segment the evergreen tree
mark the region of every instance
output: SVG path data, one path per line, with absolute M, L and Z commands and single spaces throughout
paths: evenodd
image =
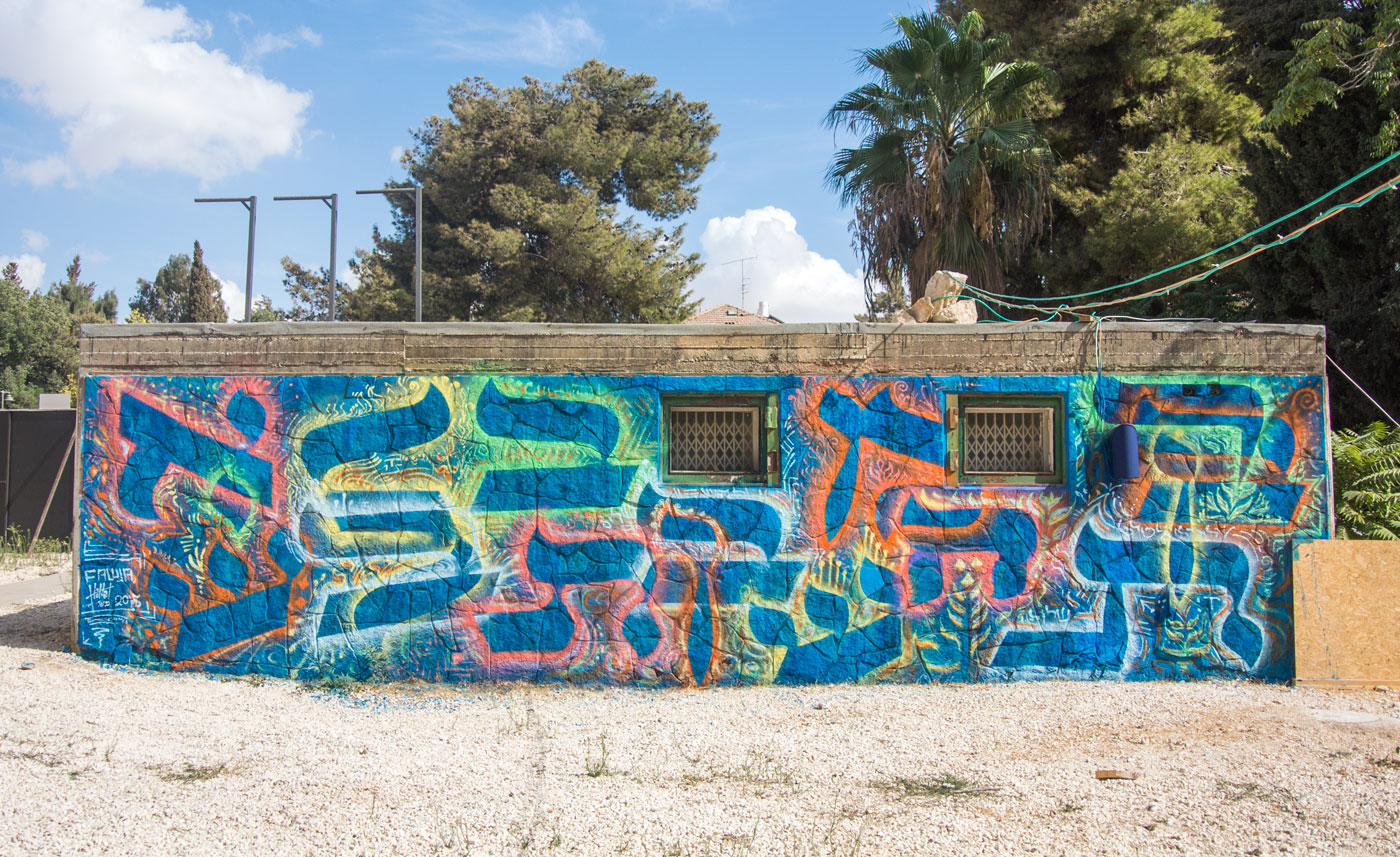
M 114 290 L 109 290 L 94 300 L 96 286 L 94 282 L 81 283 L 81 264 L 80 257 L 76 255 L 66 270 L 66 280 L 52 283 L 49 292 L 63 302 L 72 318 L 74 326 L 87 323 L 110 323 L 116 321 L 118 300 Z
M 189 293 L 185 320 L 192 322 L 211 322 L 222 323 L 228 320 L 227 310 L 222 299 L 219 282 L 204 264 L 202 248 L 196 240 L 190 268 Z
M 1061 163 L 1055 188 L 1052 228 L 1008 275 L 1013 293 L 1035 296 L 1073 293 L 1116 285 L 1192 257 L 1235 238 L 1252 227 L 1251 195 L 1244 185 L 1244 143 L 1256 136 L 1262 110 L 1230 81 L 1217 45 L 1228 36 L 1214 4 L 1190 0 L 966 0 L 956 6 L 981 12 L 990 28 L 1010 33 L 1013 51 L 1052 68 L 1061 80 L 1057 97 L 1041 103 L 1039 124 Z M 1208 313 L 1223 316 L 1240 313 L 1227 278 L 1215 281 L 1214 294 L 1196 287 L 1181 298 L 1152 305 L 1146 311 Z M 1189 298 L 1204 294 L 1225 299 L 1203 307 Z
M 1394 261 L 1400 257 L 1400 199 L 1387 193 L 1360 210 L 1346 212 L 1319 225 L 1296 240 L 1262 254 L 1235 268 L 1250 300 L 1250 315 L 1262 321 L 1321 323 L 1328 327 L 1328 352 L 1392 413 L 1400 409 L 1400 358 L 1394 343 L 1400 340 L 1400 274 Z M 1254 197 L 1254 220 L 1264 224 L 1295 210 L 1374 163 L 1373 140 L 1389 116 L 1389 108 L 1373 89 L 1361 86 L 1338 94 L 1335 107 L 1316 110 L 1276 129 L 1269 140 L 1252 143 L 1245 150 L 1248 175 L 1243 181 Z M 1288 0 L 1263 7 L 1249 0 L 1220 0 L 1226 22 L 1235 33 L 1229 45 L 1237 82 L 1261 104 L 1268 105 L 1287 84 L 1296 41 L 1308 34 L 1307 22 L 1345 14 L 1359 26 L 1372 27 L 1366 16 L 1376 10 L 1341 0 Z M 1378 417 L 1377 409 L 1344 378 L 1335 374 L 1330 379 L 1331 413 L 1334 425 L 1361 427 Z M 1394 163 L 1332 198 L 1333 203 L 1349 200 L 1400 172 Z M 1304 223 L 1303 215 L 1278 230 Z
M 656 79 L 591 60 L 553 84 L 526 78 L 522 86 L 502 89 L 476 77 L 451 88 L 451 115 L 430 117 L 415 134 L 416 146 L 404 157 L 410 180 L 423 187 L 424 319 L 651 322 L 683 320 L 693 308 L 684 286 L 700 269 L 699 256 L 680 253 L 681 229 L 646 228 L 621 212 L 625 208 L 658 220 L 671 220 L 695 208 L 698 178 L 713 156 L 708 148 L 718 129 L 704 103 L 688 101 L 677 92 L 655 90 Z M 362 280 L 357 299 L 347 304 L 347 316 L 388 320 L 413 317 L 414 220 L 411 194 L 390 195 L 395 211 L 395 234 L 376 235 L 373 268 L 382 275 Z
M 139 278 L 136 296 L 129 303 L 130 309 L 150 321 L 169 323 L 206 322 L 226 322 L 228 318 L 219 283 L 204 264 L 202 246 L 195 240 L 193 257 L 182 253 L 170 256 L 166 264 L 158 271 L 154 281 Z
M 331 297 L 328 287 L 329 271 L 324 267 L 316 272 L 302 266 L 289 257 L 283 257 L 281 263 L 284 273 L 283 285 L 293 302 L 293 308 L 281 316 L 286 319 L 298 321 L 329 320 Z M 345 283 L 337 280 L 336 304 L 342 308 L 350 292 Z M 338 316 L 345 313 L 338 311 Z
M 173 323 L 187 321 L 190 290 L 191 259 L 189 255 L 181 253 L 171 256 L 156 274 L 154 281 L 138 278 L 138 287 L 135 297 L 128 303 L 132 313 L 138 313 L 149 322 Z

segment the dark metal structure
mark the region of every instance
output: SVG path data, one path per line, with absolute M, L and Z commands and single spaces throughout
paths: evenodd
M 77 411 L 73 409 L 49 410 L 0 410 L 0 502 L 0 532 L 7 532 L 14 526 L 32 543 L 41 537 L 69 540 L 73 529 L 73 449 L 77 424 Z

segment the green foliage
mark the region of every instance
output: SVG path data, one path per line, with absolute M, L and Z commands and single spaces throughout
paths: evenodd
M 220 285 L 218 281 L 204 264 L 202 249 L 198 241 L 194 241 L 194 255 L 191 261 L 189 281 L 189 296 L 184 320 L 192 322 L 228 322 L 227 311 L 222 299 Z
M 270 299 L 266 297 L 260 297 L 254 302 L 253 309 L 249 322 L 273 322 L 287 320 L 287 312 L 272 306 Z
M 1008 60 L 1009 40 L 1003 36 L 986 36 L 980 16 L 971 12 L 958 21 L 938 13 L 922 12 L 894 18 L 900 38 L 890 45 L 863 51 L 860 68 L 877 79 L 845 94 L 828 112 L 827 124 L 863 135 L 857 148 L 839 150 L 828 172 L 828 182 L 855 211 L 851 230 L 867 276 L 867 312 L 874 317 L 904 303 L 906 287 L 919 294 L 935 271 L 946 269 L 967 273 L 972 284 L 1001 290 L 1003 265 L 1039 234 L 1045 220 L 1051 160 L 1048 148 L 1028 113 L 1036 97 L 1052 82 L 1048 71 L 1035 63 Z
M 283 257 L 281 263 L 284 273 L 283 285 L 293 303 L 291 311 L 279 312 L 279 318 L 296 321 L 330 320 L 331 295 L 327 285 L 329 280 L 329 270 L 323 267 L 319 272 L 313 272 L 288 257 Z M 350 291 L 345 283 L 337 280 L 337 304 L 343 304 Z
M 49 293 L 62 301 L 66 306 L 75 326 L 90 323 L 108 323 L 115 322 L 117 317 L 117 298 L 114 290 L 108 290 L 99 298 L 95 298 L 95 283 L 81 281 L 81 264 L 79 256 L 75 256 L 66 270 L 66 277 L 64 281 L 51 284 Z
M 146 322 L 169 323 L 186 321 L 189 290 L 191 261 L 189 255 L 182 253 L 170 256 L 166 264 L 160 268 L 153 281 L 138 277 L 137 293 L 128 304 L 134 317 Z
M 1297 52 L 1287 63 L 1287 80 L 1273 101 L 1267 120 L 1274 127 L 1296 124 L 1308 116 L 1321 104 L 1336 109 L 1345 93 L 1368 87 L 1386 108 L 1384 119 L 1371 141 L 1372 155 L 1386 155 L 1400 144 L 1400 120 L 1393 95 L 1400 80 L 1400 0 L 1354 0 L 1336 4 L 1335 14 L 1309 21 L 1302 26 L 1304 37 L 1293 41 Z
M 12 523 L 0 536 L 0 561 L 23 556 L 61 554 L 70 550 L 69 540 L 61 538 L 42 537 L 35 541 L 32 532 L 25 532 Z M 31 541 L 34 541 L 34 549 L 30 550 Z
M 1231 77 L 1220 46 L 1230 35 L 1220 20 L 1217 4 L 1192 0 L 1072 0 L 1045 5 L 1039 0 L 968 0 L 962 5 L 982 11 L 990 27 L 1009 32 L 1017 51 L 1054 69 L 1060 81 L 1057 97 L 1040 101 L 1037 121 L 1062 164 L 1054 187 L 1053 230 L 1043 235 L 1008 275 L 1012 293 L 1034 296 L 1072 293 L 1115 285 L 1190 258 L 1236 237 L 1253 226 L 1242 147 L 1257 136 L 1262 112 Z M 1201 311 L 1190 290 L 1180 298 L 1135 309 L 1162 314 Z M 1235 300 L 1209 297 L 1217 316 L 1245 312 Z
M 139 278 L 136 296 L 128 303 L 132 313 L 145 321 L 169 323 L 188 322 L 224 322 L 228 320 L 218 281 L 204 264 L 201 246 L 197 240 L 194 244 L 194 257 L 184 254 L 172 255 L 164 266 L 158 271 L 154 281 Z
M 688 101 L 679 93 L 655 90 L 656 79 L 591 61 L 566 74 L 557 85 L 526 78 L 522 86 L 501 89 L 477 77 L 452 87 L 450 116 L 431 116 L 415 134 L 416 145 L 403 159 L 412 182 L 423 186 L 423 281 L 424 319 L 608 322 L 667 322 L 683 320 L 693 309 L 684 286 L 700 269 L 699 256 L 680 253 L 681 230 L 643 227 L 628 211 L 667 221 L 695 209 L 698 178 L 713 156 L 708 149 L 718 130 L 703 102 Z M 361 284 L 345 308 L 348 318 L 411 319 L 414 231 L 412 195 L 390 195 L 395 211 L 395 234 L 375 236 L 374 253 L 356 258 Z
M 9 407 L 36 408 L 38 393 L 55 392 L 64 389 L 69 377 L 77 372 L 76 328 L 68 303 L 57 292 L 57 286 L 48 293 L 30 293 L 22 284 L 15 263 L 9 263 L 0 274 L 0 388 L 14 397 Z M 69 266 L 75 278 L 78 272 L 76 266 Z
M 1359 430 L 1342 430 L 1332 434 L 1333 472 L 1336 512 L 1336 534 L 1338 538 L 1400 540 L 1400 428 L 1377 422 Z
M 1262 321 L 1321 323 L 1328 327 L 1328 349 L 1337 361 L 1390 410 L 1400 409 L 1400 356 L 1393 344 L 1400 340 L 1400 273 L 1394 262 L 1400 255 L 1400 198 L 1388 193 L 1361 210 L 1343 213 L 1288 244 L 1264 253 L 1233 269 L 1240 297 L 1248 302 L 1248 317 Z M 1373 90 L 1365 87 L 1341 93 L 1334 109 L 1317 110 L 1243 148 L 1248 172 L 1242 183 L 1254 198 L 1254 219 L 1260 223 L 1273 221 L 1373 164 L 1371 139 L 1389 112 Z M 1283 0 L 1262 6 L 1253 0 L 1217 0 L 1232 34 L 1226 54 L 1232 76 L 1249 96 L 1267 105 L 1287 80 L 1295 42 L 1307 21 L 1368 9 L 1336 0 Z M 1360 428 L 1376 418 L 1376 409 L 1346 380 L 1335 375 L 1329 384 L 1333 425 Z M 1351 198 L 1395 173 L 1392 168 L 1334 198 L 1339 201 Z

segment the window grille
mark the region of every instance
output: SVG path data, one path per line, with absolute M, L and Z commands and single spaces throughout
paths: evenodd
M 1055 409 L 1051 407 L 964 407 L 961 425 L 964 472 L 971 475 L 982 474 L 1009 475 L 1023 474 L 1038 475 L 1054 474 L 1057 470 L 1054 455 Z
M 669 472 L 679 474 L 762 475 L 761 456 L 760 409 L 756 407 L 671 407 L 670 412 L 669 439 Z

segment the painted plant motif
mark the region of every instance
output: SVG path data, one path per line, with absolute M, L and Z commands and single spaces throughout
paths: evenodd
M 561 679 L 647 685 L 861 681 L 960 681 L 1034 677 L 1186 678 L 1232 674 L 1282 680 L 1290 675 L 1290 560 L 1293 541 L 1327 534 L 1327 491 L 1320 379 L 1067 376 L 1015 378 L 619 377 L 461 375 L 432 377 L 89 378 L 85 396 L 79 602 L 79 644 L 89 657 L 162 668 L 251 671 L 305 678 L 342 674 L 446 680 Z M 1065 404 L 1066 479 L 1063 485 L 960 485 L 948 470 L 948 392 L 1058 396 Z M 739 392 L 778 396 L 780 477 L 771 484 L 675 484 L 662 478 L 663 397 Z M 1139 431 L 1141 477 L 1115 484 L 1104 475 L 1107 429 L 1122 422 Z

